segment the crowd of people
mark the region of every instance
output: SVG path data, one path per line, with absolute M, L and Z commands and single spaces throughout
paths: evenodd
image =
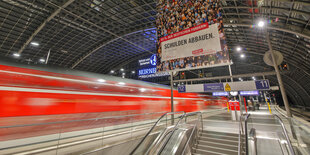
M 223 33 L 223 22 L 222 18 L 221 9 L 219 6 L 219 0 L 158 0 L 157 11 L 158 11 L 156 23 L 157 27 L 157 33 L 158 37 L 157 44 L 158 61 L 162 63 L 156 67 L 158 71 L 162 71 L 201 66 L 208 66 L 228 61 L 229 60 L 226 42 L 225 41 L 225 37 Z M 210 25 L 214 24 L 218 24 L 218 27 L 223 51 L 217 52 L 209 55 L 203 56 L 194 56 L 186 58 L 182 58 L 163 62 L 160 61 L 161 47 L 160 38 L 183 30 L 189 28 L 199 25 L 206 22 Z
M 161 63 L 157 66 L 157 71 L 167 71 L 177 69 L 185 69 L 195 67 L 201 67 L 205 66 L 206 67 L 222 63 L 228 63 L 229 57 L 227 53 L 228 52 L 224 52 L 220 51 L 213 54 L 197 56 L 195 57 L 193 56 L 184 58 L 180 58 L 172 60 L 165 61 Z

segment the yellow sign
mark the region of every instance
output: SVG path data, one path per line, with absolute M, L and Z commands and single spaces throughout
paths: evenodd
M 231 91 L 231 88 L 229 84 L 227 83 L 225 86 L 225 91 Z

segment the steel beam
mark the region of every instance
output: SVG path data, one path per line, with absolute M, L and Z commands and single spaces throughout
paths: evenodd
M 218 76 L 214 77 L 198 78 L 192 79 L 178 80 L 174 80 L 174 82 L 181 82 L 196 81 L 212 80 L 226 79 L 233 78 L 237 78 L 257 76 L 263 76 L 276 75 L 276 72 L 272 71 L 273 72 L 267 72 L 253 73 L 241 74 L 229 76 Z
M 75 1 L 73 0 L 68 0 L 67 2 L 60 7 L 54 12 L 39 26 L 31 35 L 19 50 L 18 53 L 21 54 L 26 47 L 39 32 L 43 29 L 45 25 L 57 15 L 61 10 L 65 8 L 73 2 Z

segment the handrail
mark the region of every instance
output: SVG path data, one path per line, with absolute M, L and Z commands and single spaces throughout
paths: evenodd
M 200 113 L 201 115 L 201 112 L 190 112 L 192 113 L 187 113 L 181 116 L 181 117 L 178 121 L 176 125 L 174 127 L 171 134 L 170 135 L 166 141 L 164 143 L 162 148 L 161 146 L 160 152 L 159 150 L 158 154 L 162 154 L 160 153 L 162 152 L 169 141 L 174 133 L 177 129 L 182 119 L 188 117 L 186 116 L 190 116 Z
M 174 114 L 183 113 L 181 116 L 184 116 L 184 113 L 185 115 L 184 111 L 180 111 L 178 112 L 172 112 L 166 113 L 160 117 L 152 127 L 142 139 L 138 144 L 133 150 L 130 154 L 132 155 L 140 146 L 145 140 L 147 138 L 151 132 L 158 124 L 161 120 L 161 119 L 170 114 Z
M 52 122 L 43 123 L 27 124 L 18 125 L 8 126 L 0 126 L 0 130 L 2 128 L 9 128 L 22 127 L 35 126 L 44 125 L 59 124 L 68 123 L 84 121 L 100 120 L 107 119 L 121 118 L 128 117 L 138 116 L 154 114 L 160 114 L 165 112 L 156 112 L 154 113 L 150 113 L 138 114 L 128 115 L 114 116 L 110 117 L 94 118 L 89 119 L 73 120 L 64 121 Z
M 244 129 L 246 141 L 246 150 L 245 148 L 246 152 L 246 155 L 248 155 L 248 141 L 247 128 L 247 124 L 248 118 L 249 118 L 251 114 L 246 114 L 245 118 L 244 122 L 245 120 L 245 131 Z
M 239 125 L 239 129 L 238 144 L 238 155 L 241 155 L 241 148 L 242 146 L 241 145 L 243 144 L 241 140 L 242 133 L 243 134 L 244 134 L 242 122 L 242 119 L 243 115 L 240 115 Z
M 160 153 L 162 152 L 164 148 L 167 144 L 174 133 L 176 131 L 177 127 L 186 114 L 184 114 L 180 116 L 180 118 L 172 130 L 172 132 L 164 143 L 163 146 L 162 148 L 161 146 L 160 152 L 159 150 L 158 154 L 162 154 Z
M 195 125 L 191 133 L 191 134 L 187 140 L 187 141 L 182 151 L 182 154 L 180 155 L 183 155 L 185 152 L 186 148 L 189 144 L 189 142 L 197 126 L 198 125 Z M 203 126 L 202 113 L 201 112 L 197 112 L 200 114 L 201 124 L 202 132 L 203 130 Z M 198 120 L 199 122 L 199 117 Z M 198 131 L 197 133 L 199 134 Z
M 284 124 L 282 120 L 278 115 L 274 115 L 279 121 L 283 132 L 284 132 L 285 137 L 287 141 L 290 151 L 291 154 L 294 155 L 295 155 L 295 152 L 294 151 L 291 143 L 286 130 L 284 126 Z

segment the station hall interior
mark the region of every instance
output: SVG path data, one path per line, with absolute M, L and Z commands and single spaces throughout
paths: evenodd
M 166 155 L 310 155 L 310 0 L 0 0 L 0 155 Z

